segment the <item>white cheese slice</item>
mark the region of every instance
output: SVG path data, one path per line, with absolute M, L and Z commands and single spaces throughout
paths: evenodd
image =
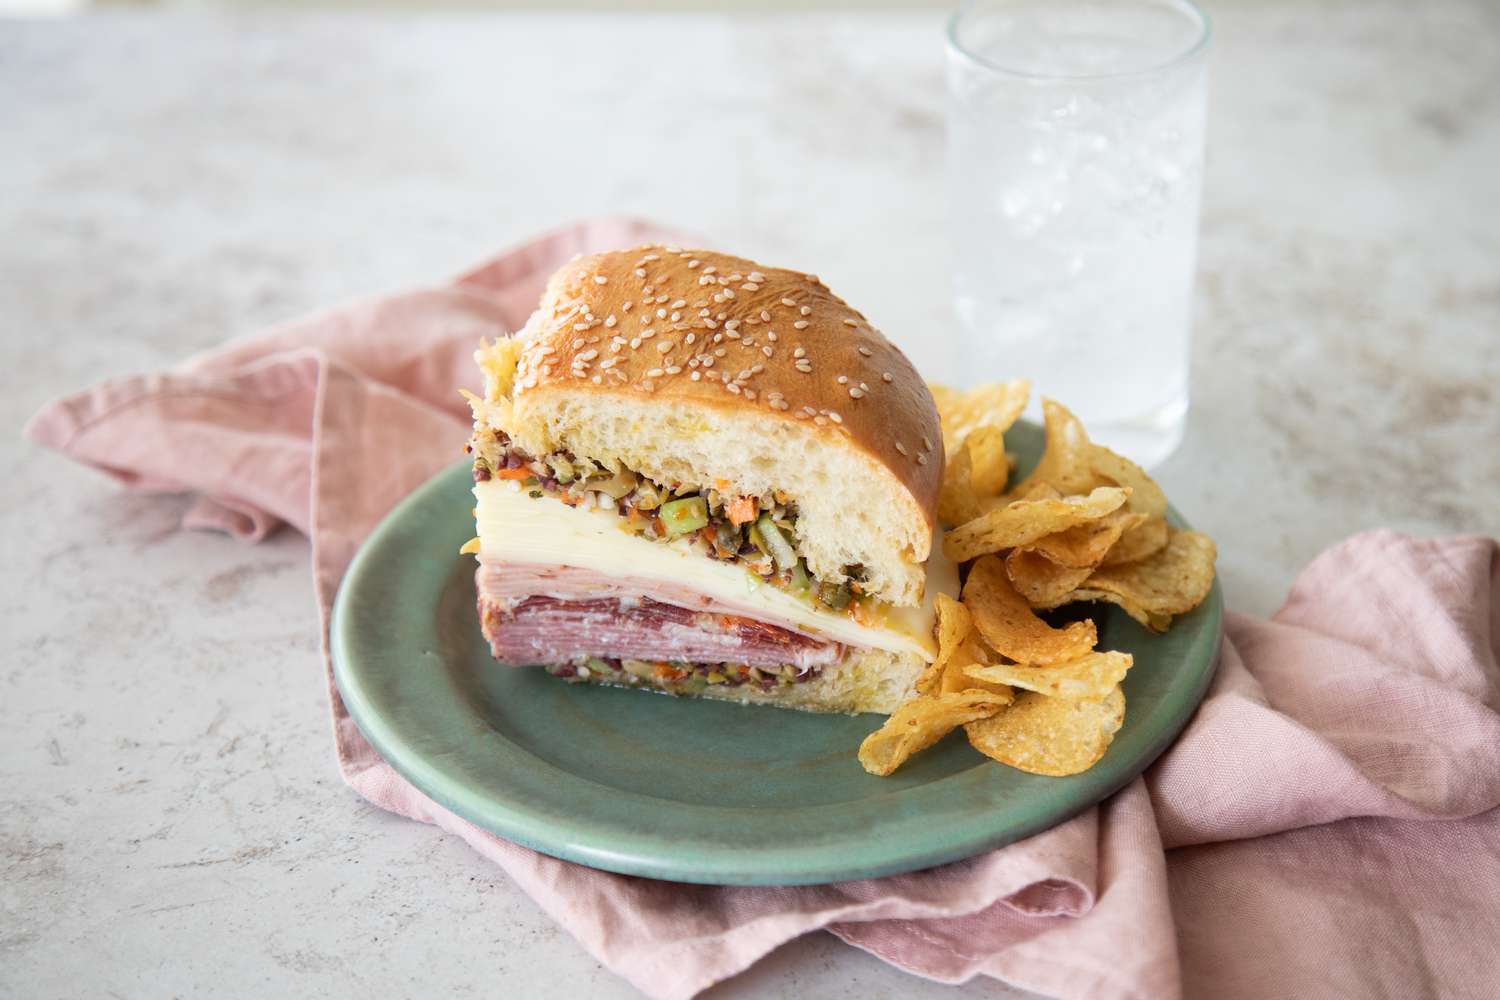
M 611 510 L 574 508 L 550 496 L 535 498 L 514 481 L 489 480 L 474 487 L 480 558 L 534 564 L 572 566 L 623 579 L 651 579 L 689 586 L 709 597 L 754 609 L 759 620 L 853 646 L 916 654 L 931 662 L 937 651 L 933 635 L 935 596 L 939 591 L 958 597 L 957 569 L 934 545 L 922 606 L 889 609 L 883 625 L 862 625 L 846 615 L 819 609 L 734 564 L 717 561 L 692 550 L 686 540 L 668 544 L 627 533 L 618 514 Z

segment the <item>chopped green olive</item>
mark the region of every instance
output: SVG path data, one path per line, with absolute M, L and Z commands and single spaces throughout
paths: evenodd
M 667 502 L 660 506 L 659 516 L 669 538 L 674 538 L 685 533 L 698 530 L 706 526 L 708 522 L 707 504 L 701 496 L 693 496 Z
M 850 602 L 852 594 L 848 584 L 836 584 L 825 582 L 819 586 L 818 595 L 818 600 L 833 610 L 843 610 Z
M 797 565 L 798 559 L 794 550 L 768 514 L 762 514 L 757 521 L 755 526 L 762 540 L 765 551 L 774 559 L 778 569 L 785 570 Z

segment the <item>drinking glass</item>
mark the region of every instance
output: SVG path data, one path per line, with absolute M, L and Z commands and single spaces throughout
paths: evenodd
M 1189 403 L 1188 377 L 1190 314 L 1201 189 L 1209 27 L 1205 14 L 1187 0 L 977 0 L 963 4 L 950 20 L 947 50 L 949 109 L 948 178 L 955 291 L 964 382 L 1028 376 L 1039 393 L 1058 399 L 1082 417 L 1093 438 L 1149 466 L 1162 460 L 1180 444 Z

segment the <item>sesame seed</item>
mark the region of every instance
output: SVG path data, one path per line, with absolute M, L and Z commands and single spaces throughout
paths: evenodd
M 742 324 L 739 319 L 732 319 L 724 322 L 725 331 L 732 331 Z
M 868 347 L 861 345 L 857 349 L 862 356 L 871 357 L 873 353 Z
M 835 424 L 842 424 L 842 417 L 837 413 L 829 410 L 828 416 Z
M 691 345 L 695 343 L 696 339 L 696 334 L 692 333 L 688 333 L 684 339 L 684 344 Z
M 642 279 L 646 278 L 647 274 L 646 270 L 643 268 L 635 268 L 634 273 L 637 277 Z
M 810 315 L 812 309 L 808 306 L 804 305 L 799 308 L 799 313 L 804 316 Z
M 701 261 L 694 259 L 690 259 L 687 265 L 689 269 L 695 269 L 701 265 Z
M 636 349 L 640 346 L 642 339 L 640 336 L 630 339 L 629 345 L 632 350 Z
M 675 365 L 670 365 L 665 369 L 665 373 L 669 375 L 674 375 L 680 373 L 682 370 L 681 366 L 673 364 Z
M 761 348 L 763 354 L 768 358 L 773 356 L 773 348 L 769 346 L 765 346 Z
M 705 275 L 713 275 L 716 271 L 716 267 L 710 266 L 703 269 Z
M 623 312 L 628 312 L 632 309 L 634 304 L 633 301 L 628 301 L 623 304 L 621 308 Z
M 728 288 L 724 288 L 721 293 L 725 299 L 733 299 L 735 296 L 733 290 Z
M 708 355 L 702 355 L 702 361 L 703 367 L 707 368 L 713 366 L 716 360 L 715 357 Z
M 586 362 L 591 361 L 598 357 L 598 350 L 590 349 L 579 354 L 574 362 Z
M 572 328 L 576 331 L 588 330 L 590 324 L 586 322 L 579 322 L 572 324 Z
M 604 322 L 604 326 L 607 328 L 614 328 L 617 324 L 617 319 L 615 315 L 611 313 Z
M 649 285 L 644 286 L 642 290 L 643 300 L 642 298 L 643 303 L 649 302 L 650 296 L 654 295 L 655 289 L 654 285 L 647 284 Z
M 859 387 L 862 391 L 866 393 L 870 392 L 870 387 L 863 381 L 859 383 Z
M 805 329 L 809 326 L 809 322 L 806 320 L 798 320 L 793 323 L 794 328 L 799 329 Z
M 699 372 L 695 370 L 691 372 L 689 377 L 693 381 L 699 381 L 701 377 Z
M 924 454 L 919 454 L 916 458 L 917 464 L 926 466 L 927 462 L 927 456 Z
M 909 454 L 905 446 L 901 442 L 896 442 L 895 447 L 898 452 L 904 456 Z
M 673 349 L 676 344 L 670 340 L 661 340 L 656 346 L 658 351 L 664 354 Z
M 686 307 L 687 303 L 685 299 L 681 299 L 679 298 L 671 303 L 670 309 L 680 309 Z
M 706 317 L 703 320 L 703 324 L 706 329 L 712 330 L 717 329 L 717 323 L 713 320 Z
M 671 313 L 669 318 L 671 322 L 675 323 L 681 321 L 681 314 L 678 310 Z
M 819 426 L 825 426 L 827 422 L 827 418 L 822 415 L 818 415 L 813 418 L 815 424 Z
M 663 308 L 658 308 L 656 311 L 657 318 L 661 319 L 665 319 L 667 316 L 667 311 Z
M 858 322 L 851 318 L 845 317 L 842 322 L 845 325 L 853 327 L 858 326 Z
M 734 394 L 740 394 L 742 390 L 740 385 L 736 382 L 729 382 L 725 384 L 728 391 Z
M 660 377 L 664 374 L 664 370 L 661 368 L 652 368 L 645 373 L 647 378 L 653 378 Z
M 849 396 L 852 398 L 857 399 L 861 398 L 864 394 L 860 388 L 856 387 L 851 387 L 848 391 Z
M 771 318 L 770 313 L 766 310 L 761 310 L 759 314 L 760 317 L 763 322 L 769 322 Z
M 659 255 L 653 253 L 647 255 L 642 258 L 644 262 L 654 262 L 660 260 Z
M 837 377 L 838 384 L 843 385 L 848 382 L 848 377 L 845 375 L 841 375 Z
M 593 280 L 597 284 L 601 285 L 606 284 L 608 280 L 605 275 L 595 275 Z
M 758 363 L 752 366 L 751 371 L 752 374 L 761 374 L 764 370 L 764 364 Z
M 806 354 L 804 347 L 798 346 L 793 353 L 795 358 L 804 358 Z
M 741 290 L 751 292 L 759 290 L 760 286 L 752 282 L 748 282 L 741 285 Z
M 594 384 L 601 384 L 602 380 L 602 376 L 596 373 L 591 380 Z
M 778 340 L 778 336 L 774 330 L 769 329 L 766 331 L 768 340 L 774 343 Z
M 727 353 L 727 348 L 720 347 L 714 351 L 714 355 L 719 358 L 725 357 Z
M 654 300 L 658 305 L 667 302 L 670 296 L 666 293 L 662 293 L 657 295 Z
M 796 305 L 795 301 L 789 298 L 784 297 L 780 300 L 782 304 L 790 307 Z
M 925 435 L 922 439 L 923 445 L 925 450 L 930 451 L 933 449 L 933 445 L 929 439 Z
M 795 362 L 795 368 L 802 373 L 811 373 L 813 370 L 811 363 L 805 359 Z
M 887 371 L 882 373 L 882 377 L 883 381 L 889 383 L 893 381 L 893 374 Z
M 745 380 L 751 377 L 752 373 L 748 368 L 740 371 L 736 377 L 741 380 Z

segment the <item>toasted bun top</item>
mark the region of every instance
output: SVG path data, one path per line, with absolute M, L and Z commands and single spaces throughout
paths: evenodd
M 769 267 L 721 253 L 666 246 L 647 246 L 577 258 L 551 277 L 513 374 L 516 398 L 550 387 L 574 393 L 602 393 L 760 415 L 813 428 L 840 439 L 886 468 L 907 491 L 932 528 L 944 461 L 938 414 L 931 393 L 908 359 L 864 318 L 813 275 Z

